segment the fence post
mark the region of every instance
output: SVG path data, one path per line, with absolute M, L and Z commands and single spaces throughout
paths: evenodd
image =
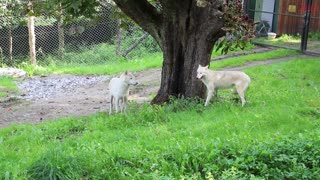
M 309 28 L 310 21 L 311 17 L 312 1 L 313 0 L 307 0 L 305 7 L 305 8 L 304 25 L 301 40 L 301 51 L 304 52 L 305 52 L 307 48 L 307 44 Z
M 28 16 L 28 24 L 29 40 L 29 47 L 30 57 L 30 61 L 32 65 L 36 65 L 36 49 L 35 42 L 36 44 L 35 33 L 34 16 Z

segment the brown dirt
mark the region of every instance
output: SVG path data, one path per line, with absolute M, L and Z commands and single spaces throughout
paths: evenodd
M 0 128 L 5 127 L 11 124 L 30 123 L 38 123 L 44 120 L 53 120 L 59 118 L 74 116 L 85 116 L 94 114 L 98 112 L 108 112 L 109 99 L 107 98 L 108 94 L 108 81 L 97 82 L 94 86 L 84 86 L 73 89 L 72 94 L 68 93 L 59 92 L 47 98 L 35 100 L 26 100 L 15 98 L 8 98 L 0 100 Z M 158 69 L 150 69 L 142 71 L 136 73 L 137 81 L 140 83 L 136 86 L 132 86 L 131 88 L 129 100 L 133 100 L 139 103 L 148 102 L 153 94 L 157 93 L 160 83 L 160 79 L 161 69 L 157 68 Z M 33 77 L 33 79 L 39 79 L 44 80 L 52 78 L 57 78 L 70 77 L 73 75 L 51 75 L 46 77 Z

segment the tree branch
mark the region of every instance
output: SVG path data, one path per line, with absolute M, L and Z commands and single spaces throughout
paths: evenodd
M 154 37 L 156 41 L 160 44 L 161 40 L 161 35 L 159 31 L 161 24 L 162 24 L 161 13 L 153 6 L 146 0 L 114 0 L 114 1 L 121 10 L 134 21 L 144 30 L 149 33 L 152 37 Z
M 147 38 L 149 34 L 146 32 L 142 35 L 142 36 L 135 41 L 126 51 L 122 53 L 122 56 L 125 57 L 129 54 L 127 53 L 130 53 L 133 49 L 139 45 L 139 43 L 140 43 L 145 39 Z

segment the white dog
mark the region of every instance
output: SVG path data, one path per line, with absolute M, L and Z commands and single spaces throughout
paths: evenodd
M 233 92 L 236 93 L 240 96 L 242 104 L 242 108 L 244 106 L 246 102 L 245 98 L 244 93 L 249 86 L 250 82 L 250 77 L 246 74 L 244 72 L 238 71 L 217 71 L 209 70 L 207 65 L 204 67 L 200 65 L 199 66 L 197 70 L 197 78 L 199 79 L 206 85 L 207 89 L 207 96 L 205 104 L 205 106 L 207 106 L 213 94 L 217 97 L 218 89 L 223 88 L 231 88 L 232 86 L 236 86 L 236 91 Z
M 112 110 L 114 104 L 115 105 L 116 113 L 120 112 L 119 111 L 119 107 L 121 113 L 126 111 L 127 101 L 128 103 L 129 87 L 131 85 L 136 85 L 138 84 L 132 74 L 126 71 L 122 74 L 121 74 L 120 78 L 112 78 L 110 81 L 109 85 L 109 89 L 110 93 L 109 92 L 110 102 L 110 107 L 109 114 L 112 114 Z

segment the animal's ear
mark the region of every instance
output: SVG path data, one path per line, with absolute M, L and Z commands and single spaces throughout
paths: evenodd
M 209 65 L 208 65 L 203 68 L 207 69 L 209 68 Z
M 128 71 L 127 70 L 123 73 L 126 75 L 128 75 Z

